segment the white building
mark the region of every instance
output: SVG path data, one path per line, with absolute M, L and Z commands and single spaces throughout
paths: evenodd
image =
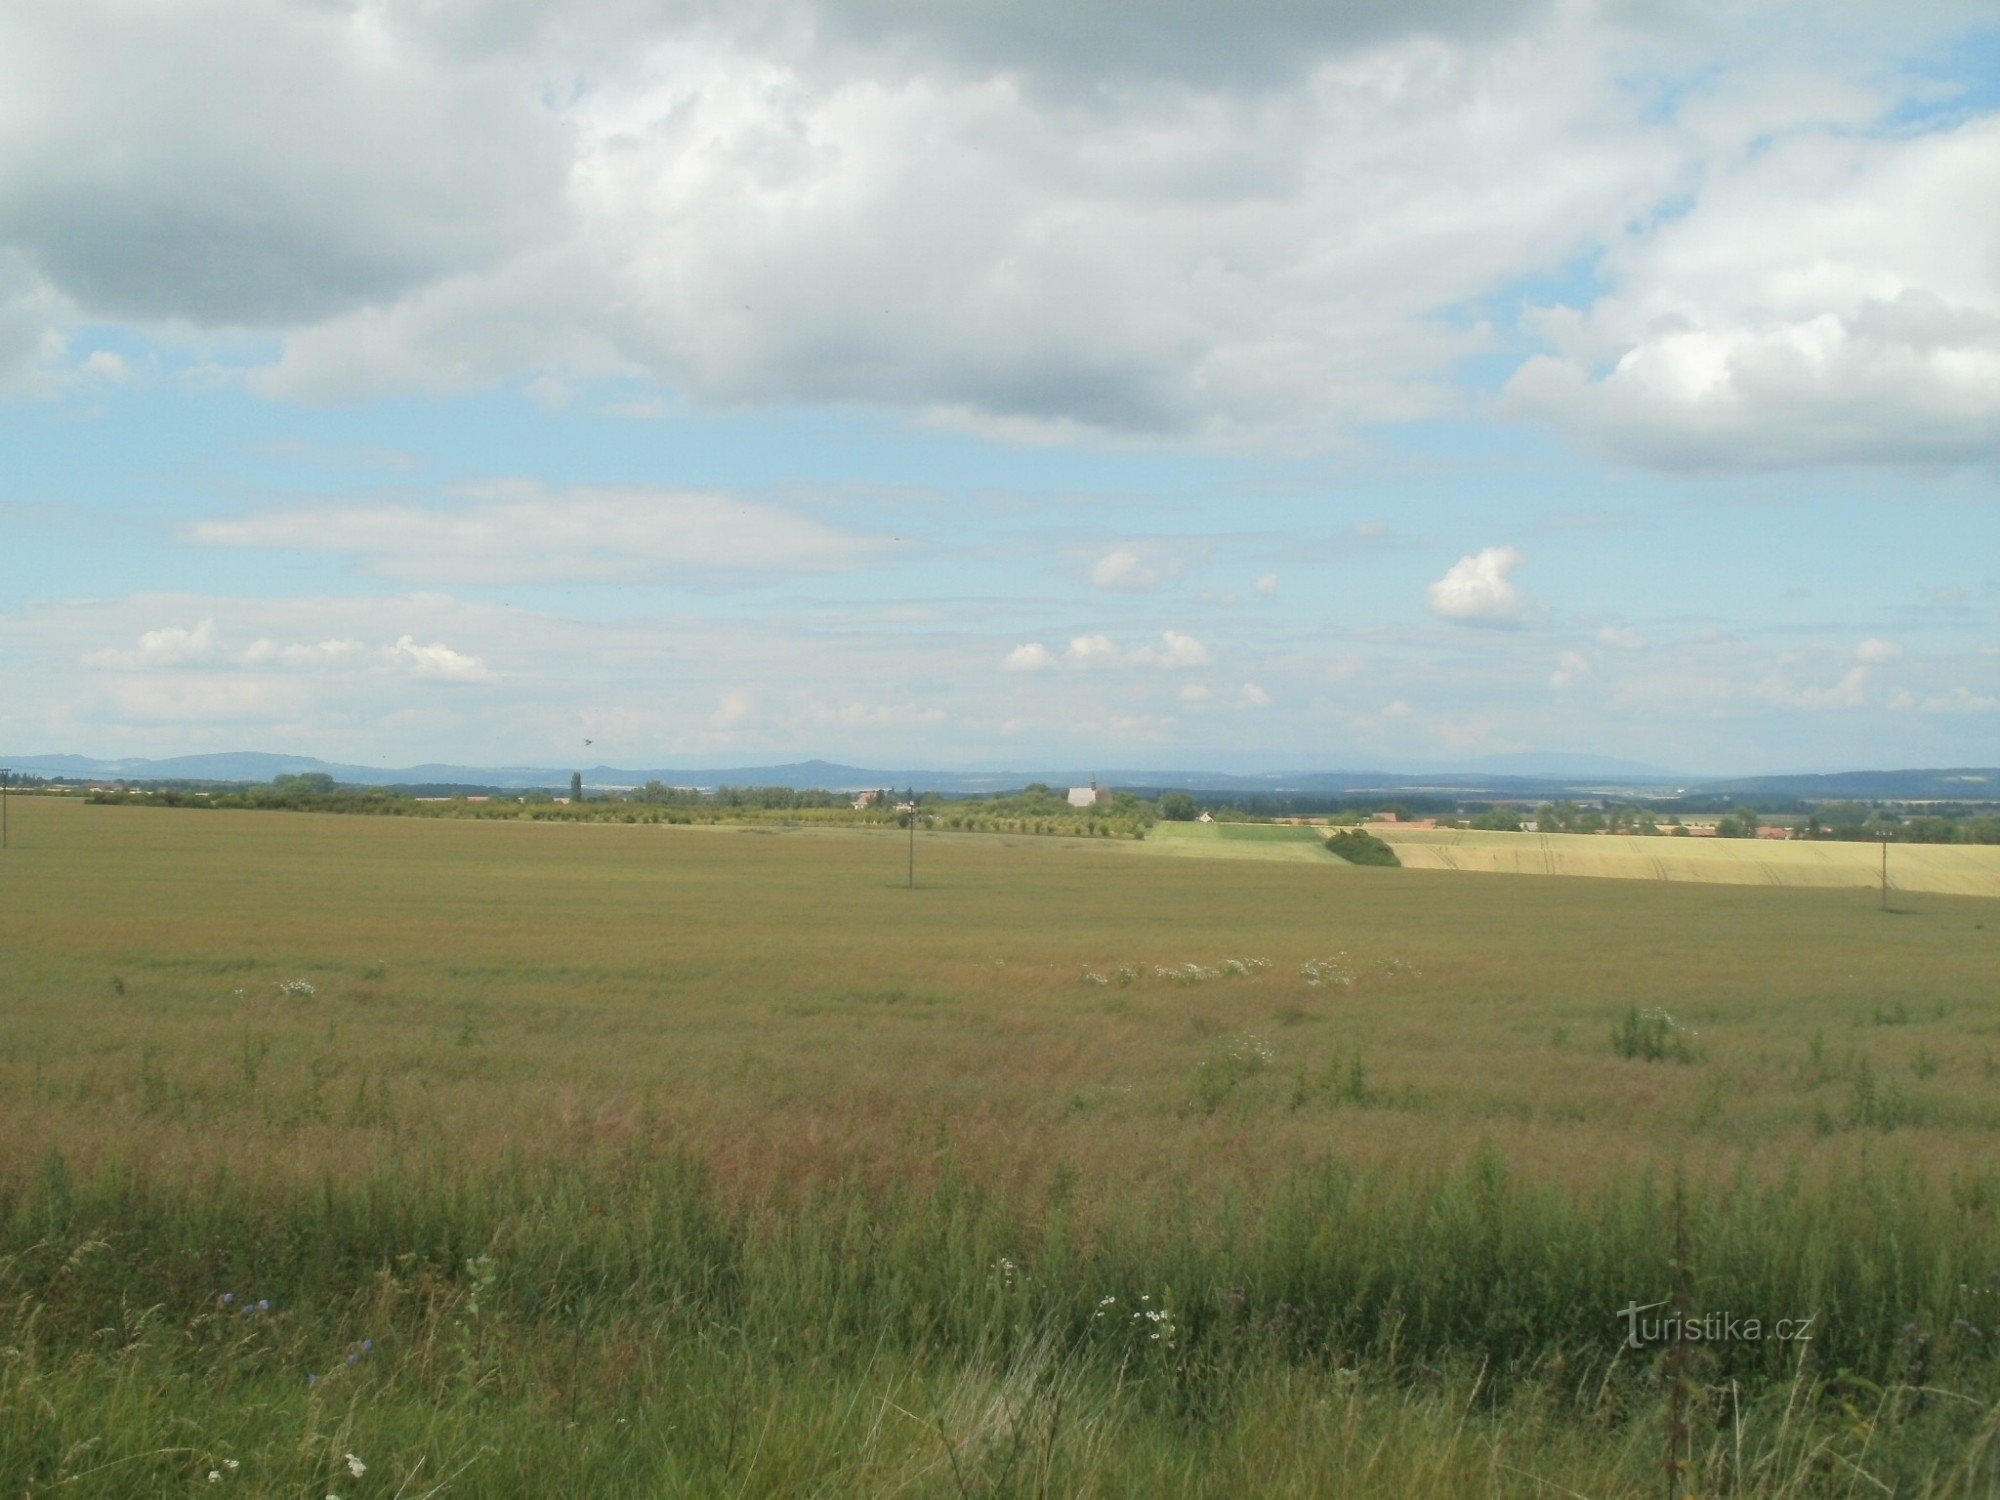
M 1067 801 L 1074 808 L 1089 808 L 1101 805 L 1109 805 L 1113 799 L 1112 793 L 1106 789 L 1100 789 L 1094 779 L 1088 787 L 1073 787 L 1068 790 Z

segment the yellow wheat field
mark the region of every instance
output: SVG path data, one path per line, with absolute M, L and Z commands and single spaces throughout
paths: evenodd
M 1872 887 L 1880 880 L 1882 853 L 1879 845 L 1862 843 L 1523 833 L 1459 830 L 1397 830 L 1371 829 L 1392 845 L 1403 865 L 1410 868 L 1778 886 Z M 2000 846 L 1956 845 L 1893 845 L 1888 852 L 1890 890 L 2000 897 Z

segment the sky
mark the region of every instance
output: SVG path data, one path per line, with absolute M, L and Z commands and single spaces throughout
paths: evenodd
M 1255 0 L 32 0 L 0 8 L 0 753 L 153 756 L 254 748 L 367 764 L 752 765 L 814 757 L 892 768 L 1416 769 L 1538 751 L 1615 757 L 1696 775 L 2000 762 L 2000 28 L 1988 3 Z

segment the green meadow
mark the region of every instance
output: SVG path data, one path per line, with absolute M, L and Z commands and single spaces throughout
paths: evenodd
M 1873 891 L 1350 868 L 1304 838 L 1156 829 L 1145 841 L 922 832 L 910 890 L 896 829 L 396 819 L 105 806 L 18 797 L 0 869 L 0 1493 L 26 1495 L 495 1496 L 1990 1495 L 2000 1486 L 2000 902 L 1907 891 L 1884 913 Z

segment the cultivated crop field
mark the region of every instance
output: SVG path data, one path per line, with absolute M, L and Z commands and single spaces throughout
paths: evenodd
M 1999 1480 L 2000 902 L 1925 894 L 1884 915 L 1869 890 L 1547 880 L 1342 866 L 1308 841 L 1211 840 L 1311 859 L 1146 859 L 1127 841 L 923 833 L 916 890 L 904 890 L 906 839 L 896 830 L 445 821 L 108 807 L 22 797 L 0 870 L 0 1491 L 8 1494 L 505 1495 L 1662 1495 L 1669 1471 L 1683 1494 L 1990 1494 Z M 1812 1337 L 1626 1347 L 1621 1307 L 1662 1302 L 1687 1314 L 1811 1322 Z
M 1125 851 L 1185 857 L 1291 861 L 1341 869 L 1343 864 L 1324 850 L 1325 830 L 1306 826 L 1183 822 L 1158 822 L 1150 829 L 1144 841 L 1125 845 Z
M 1371 827 L 1395 849 L 1403 865 L 1411 868 L 1733 884 L 1876 889 L 1879 883 L 1882 851 L 1878 845 L 1860 842 L 1532 833 L 1441 829 L 1400 829 Z M 1893 890 L 2000 898 L 2000 846 L 1896 844 L 1889 854 L 1890 885 Z

